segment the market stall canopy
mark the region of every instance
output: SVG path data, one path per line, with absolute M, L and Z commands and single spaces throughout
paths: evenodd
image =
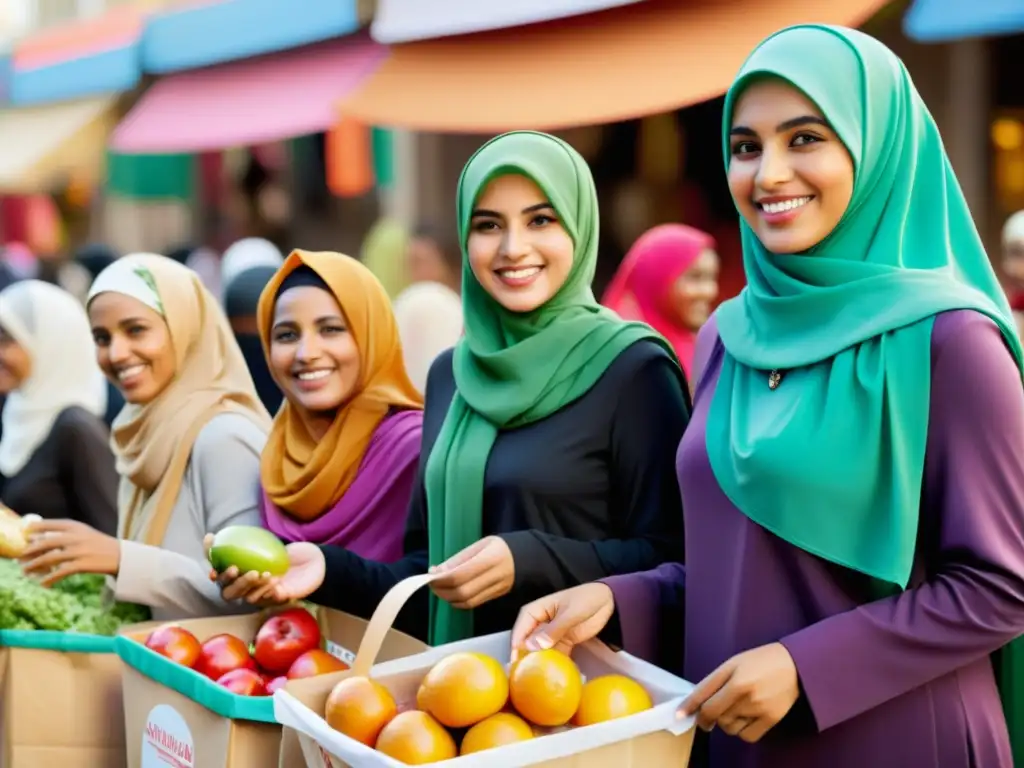
M 965 38 L 1004 35 L 1024 32 L 1024 0 L 916 0 L 904 18 L 903 28 L 906 35 L 919 42 L 946 42 Z
M 141 75 L 139 45 L 145 14 L 143 8 L 134 6 L 119 6 L 94 19 L 80 21 L 44 30 L 22 39 L 14 48 L 9 76 L 10 101 L 15 104 L 38 104 L 130 90 L 139 82 Z
M 633 4 L 642 0 L 518 0 L 514 2 L 486 2 L 476 0 L 378 0 L 370 34 L 376 41 L 387 44 L 399 43 L 506 28 L 547 21 Z
M 116 152 L 141 153 L 199 152 L 269 142 L 324 131 L 337 122 L 336 103 L 372 73 L 385 57 L 387 49 L 360 35 L 263 57 L 162 77 L 147 91 L 114 132 L 110 147 Z
M 97 180 L 102 175 L 106 142 L 116 121 L 116 96 L 106 96 L 42 106 L 0 110 L 0 193 L 24 194 L 46 190 L 73 177 L 78 180 Z
M 622 120 L 672 110 L 722 94 L 754 46 L 767 35 L 790 24 L 816 22 L 858 26 L 887 0 L 731 0 L 649 0 L 629 6 L 525 27 L 391 46 L 388 58 L 366 82 L 338 105 L 342 114 L 370 125 L 438 132 L 491 133 L 518 128 L 555 129 Z
M 149 18 L 143 32 L 142 49 L 142 66 L 147 73 L 163 74 L 212 65 L 284 50 L 352 33 L 358 29 L 362 21 L 357 0 L 205 0 L 158 11 Z

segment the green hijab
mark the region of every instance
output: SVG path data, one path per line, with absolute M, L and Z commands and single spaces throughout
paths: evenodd
M 657 339 L 671 355 L 671 347 L 646 324 L 625 322 L 597 302 L 590 287 L 596 270 L 599 229 L 597 195 L 588 165 L 566 142 L 541 132 L 519 131 L 502 135 L 484 144 L 470 159 L 461 173 L 457 193 L 457 218 L 463 255 L 462 292 L 465 334 L 454 350 L 453 366 L 456 391 L 427 463 L 425 481 L 427 495 L 430 563 L 436 565 L 482 538 L 483 483 L 487 459 L 499 430 L 516 428 L 544 419 L 586 394 L 623 350 L 641 339 Z M 530 313 L 513 313 L 503 308 L 477 281 L 466 257 L 471 215 L 478 197 L 493 178 L 517 173 L 532 180 L 544 192 L 574 244 L 574 260 L 565 283 L 548 302 Z M 430 643 L 437 645 L 472 636 L 472 612 L 458 610 L 431 595 Z
M 753 82 L 768 75 L 789 82 L 817 105 L 852 155 L 855 172 L 852 200 L 840 224 L 826 239 L 804 254 L 779 255 L 768 252 L 745 223 L 741 223 L 747 289 L 716 312 L 720 337 L 727 352 L 709 414 L 707 444 L 712 469 L 724 492 L 747 517 L 799 548 L 902 590 L 909 583 L 916 541 L 930 406 L 931 332 L 937 313 L 971 308 L 996 322 L 1020 368 L 1023 355 L 1008 305 L 985 252 L 934 123 L 902 63 L 885 46 L 863 33 L 839 27 L 806 25 L 788 28 L 765 40 L 749 57 L 725 99 L 724 147 L 727 164 L 732 113 L 739 95 Z M 785 372 L 777 390 L 767 386 L 770 370 Z

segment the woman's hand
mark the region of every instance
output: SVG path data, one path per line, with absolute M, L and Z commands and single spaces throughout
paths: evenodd
M 697 715 L 697 724 L 707 732 L 717 725 L 725 732 L 751 743 L 757 742 L 791 710 L 799 696 L 799 683 L 797 669 L 787 649 L 780 643 L 773 643 L 733 656 L 701 681 L 686 699 L 681 710 L 684 715 Z
M 279 576 L 251 571 L 241 575 L 237 567 L 231 566 L 221 574 L 211 568 L 210 579 L 219 584 L 224 601 L 244 600 L 250 604 L 263 607 L 278 605 L 306 598 L 321 586 L 325 577 L 326 563 L 322 552 L 317 545 L 309 543 L 294 543 L 286 546 L 289 559 L 289 569 L 284 575 Z M 204 548 L 208 559 L 214 536 L 208 533 L 204 538 Z
M 30 542 L 19 559 L 25 575 L 42 575 L 41 583 L 48 587 L 73 574 L 86 573 L 116 576 L 119 570 L 120 556 L 120 545 L 118 539 L 100 532 L 81 522 L 70 520 L 42 520 L 28 525 L 25 532 Z
M 521 651 L 531 651 L 555 648 L 567 654 L 577 645 L 596 637 L 605 627 L 615 612 L 614 594 L 604 583 L 594 582 L 561 591 L 532 602 L 521 609 L 512 631 L 512 645 L 513 659 Z
M 460 609 L 471 609 L 489 601 L 504 596 L 510 592 L 514 584 L 515 568 L 513 556 L 506 542 L 498 536 L 489 536 L 471 545 L 442 563 L 430 569 L 430 573 L 440 574 L 430 585 L 435 594 L 441 599 Z

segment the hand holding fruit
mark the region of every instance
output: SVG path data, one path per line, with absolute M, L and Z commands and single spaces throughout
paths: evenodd
M 323 584 L 326 566 L 322 552 L 315 544 L 297 543 L 284 546 L 277 542 L 282 550 L 269 554 L 246 549 L 242 536 L 250 536 L 252 531 L 262 531 L 239 526 L 230 529 L 225 529 L 216 535 L 208 534 L 204 539 L 204 547 L 208 558 L 213 566 L 210 573 L 211 580 L 219 584 L 223 598 L 227 601 L 244 600 L 250 604 L 263 606 L 277 605 L 305 598 Z
M 799 696 L 798 673 L 794 662 L 787 649 L 780 643 L 772 643 L 739 654 L 726 661 L 699 683 L 683 704 L 681 711 L 684 715 L 697 714 L 697 724 L 708 732 L 716 725 L 725 732 L 751 743 L 757 742 L 791 710 Z
M 554 648 L 569 654 L 573 647 L 594 638 L 603 630 L 614 613 L 615 608 L 614 595 L 608 586 L 597 581 L 552 594 L 528 604 L 521 609 L 512 632 L 512 643 L 513 657 L 521 650 L 533 651 Z
M 20 559 L 24 573 L 28 575 L 42 574 L 41 584 L 49 586 L 72 574 L 85 573 L 117 576 L 120 560 L 120 544 L 117 538 L 104 534 L 81 522 L 70 520 L 42 520 L 28 525 L 26 532 L 29 542 Z
M 515 575 L 515 565 L 511 551 L 503 539 L 497 536 L 489 536 L 464 549 L 444 562 L 430 569 L 431 573 L 440 574 L 430 585 L 435 594 L 458 609 L 471 609 L 509 593 L 513 587 Z

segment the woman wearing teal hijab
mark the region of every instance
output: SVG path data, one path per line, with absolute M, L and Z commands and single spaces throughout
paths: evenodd
M 413 597 L 398 626 L 438 644 L 511 628 L 519 606 L 551 591 L 611 575 L 649 568 L 682 557 L 682 512 L 672 459 L 688 419 L 687 384 L 670 346 L 647 325 L 625 322 L 597 302 L 590 288 L 596 266 L 599 230 L 597 198 L 591 174 L 584 160 L 566 142 L 539 132 L 513 132 L 488 141 L 467 163 L 458 185 L 457 214 L 463 258 L 464 337 L 434 362 L 427 380 L 419 487 L 413 493 L 405 539 L 405 557 L 396 564 L 372 563 L 336 546 L 290 545 L 293 568 L 280 581 L 251 592 L 251 598 L 281 600 L 310 596 L 313 601 L 362 616 L 370 615 L 385 592 L 400 579 L 439 567 L 432 591 Z
M 1013 643 L 1024 631 L 1024 401 L 1020 348 L 1006 304 L 932 120 L 902 64 L 882 43 L 851 29 L 810 25 L 786 29 L 763 42 L 748 59 L 725 99 L 724 144 L 730 188 L 740 215 L 748 288 L 717 311 L 696 342 L 694 419 L 679 449 L 677 470 L 686 510 L 686 563 L 579 587 L 526 606 L 514 632 L 514 643 L 530 648 L 557 643 L 566 648 L 606 627 L 627 649 L 655 659 L 699 683 L 682 708 L 712 733 L 701 758 L 726 768 L 1012 767 L 1008 730 L 1024 735 L 1013 677 L 1022 673 Z

